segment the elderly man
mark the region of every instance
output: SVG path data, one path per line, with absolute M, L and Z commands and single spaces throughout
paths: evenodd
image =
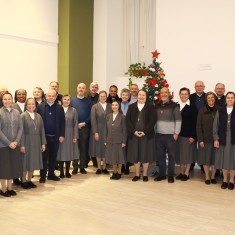
M 130 87 L 130 94 L 131 92 L 130 100 L 129 104 L 135 103 L 137 100 L 139 89 L 137 84 L 132 84 Z
M 78 125 L 79 131 L 78 147 L 80 150 L 80 173 L 83 174 L 87 174 L 87 171 L 84 169 L 87 167 L 89 160 L 88 152 L 89 146 L 90 131 L 91 127 L 90 122 L 90 114 L 92 105 L 91 101 L 87 98 L 85 97 L 86 93 L 86 86 L 84 83 L 80 83 L 77 87 L 77 96 L 72 98 L 71 101 L 71 106 L 75 108 L 77 110 L 78 114 Z M 78 170 L 78 160 L 74 160 L 73 163 L 74 170 L 73 168 L 72 174 L 77 174 Z
M 43 152 L 43 168 L 40 172 L 40 183 L 45 183 L 46 176 L 47 172 L 47 165 L 49 169 L 47 179 L 50 180 L 58 181 L 61 179 L 54 174 L 56 162 L 57 154 L 59 146 L 59 142 L 63 142 L 65 135 L 65 117 L 64 110 L 61 105 L 55 102 L 57 94 L 55 90 L 49 90 L 46 94 L 46 102 L 41 103 L 37 107 L 37 111 L 41 116 L 43 120 L 47 144 L 46 147 L 46 151 Z
M 205 97 L 205 91 L 204 93 L 205 87 L 204 82 L 199 80 L 195 82 L 195 93 L 191 94 L 189 98 L 190 102 L 190 104 L 195 106 L 196 107 L 198 111 L 204 106 L 206 102 Z
M 225 85 L 222 83 L 217 83 L 215 86 L 215 91 L 214 89 L 216 96 L 216 105 L 220 107 L 225 106 L 226 102 L 225 95 L 224 96 L 225 92 Z
M 161 101 L 156 105 L 156 109 L 157 119 L 155 127 L 156 139 L 155 137 L 156 143 L 156 149 L 157 159 L 159 167 L 159 175 L 153 180 L 160 181 L 166 179 L 166 152 L 168 155 L 168 183 L 174 183 L 175 167 L 175 163 L 176 143 L 179 134 L 181 130 L 181 115 L 179 107 L 176 103 L 170 100 L 170 93 L 168 88 L 164 87 L 160 91 Z
M 52 81 L 51 83 L 50 81 L 49 89 L 51 90 L 55 90 L 56 92 L 56 98 L 55 102 L 56 102 L 61 105 L 62 101 L 62 94 L 60 94 L 58 93 L 59 89 L 59 83 L 56 81 Z

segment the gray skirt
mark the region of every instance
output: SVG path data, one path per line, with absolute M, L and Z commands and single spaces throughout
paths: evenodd
M 200 165 L 214 165 L 215 163 L 215 149 L 213 143 L 205 143 L 205 147 L 203 148 L 202 149 L 198 143 L 197 162 Z
M 215 151 L 215 165 L 216 169 L 234 170 L 235 168 L 235 145 L 227 144 L 225 145 L 227 146 L 221 146 L 217 149 Z
M 20 152 L 20 148 L 18 146 L 14 149 L 10 149 L 12 148 L 6 147 L 0 148 L 0 179 L 13 179 L 22 177 L 23 173 L 23 158 Z
M 186 137 L 179 136 L 178 141 L 177 139 L 176 154 L 176 159 L 175 159 L 177 164 L 183 164 L 183 165 L 187 164 L 191 164 L 191 163 L 196 161 L 197 148 L 197 144 L 195 140 L 192 144 L 189 144 L 189 139 L 190 138 Z
M 121 143 L 117 143 L 113 144 L 112 143 L 108 143 L 106 144 L 105 155 L 105 159 L 106 163 L 111 164 L 109 165 L 125 164 L 126 162 L 126 147 L 122 148 Z
M 131 163 L 139 163 L 137 162 L 145 163 L 152 162 L 156 161 L 155 150 L 155 141 L 154 137 L 149 139 L 145 136 L 143 137 L 131 136 L 133 137 L 129 137 L 128 141 L 127 154 L 127 161 Z

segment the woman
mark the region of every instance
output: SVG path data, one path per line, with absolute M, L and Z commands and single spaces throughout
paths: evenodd
M 90 143 L 89 148 L 91 157 L 96 157 L 97 163 L 97 169 L 96 174 L 100 175 L 101 173 L 105 174 L 109 174 L 108 170 L 106 168 L 105 154 L 104 135 L 105 120 L 107 115 L 112 112 L 111 106 L 112 105 L 106 102 L 107 98 L 107 94 L 106 91 L 100 91 L 99 96 L 99 102 L 96 104 L 92 106 L 91 113 L 90 118 L 91 116 L 91 132 Z M 101 165 L 101 159 L 103 163 L 102 167 Z
M 202 108 L 199 111 L 197 119 L 197 127 L 198 151 L 198 157 L 197 161 L 199 165 L 203 165 L 203 166 L 205 173 L 205 184 L 209 185 L 210 183 L 215 184 L 217 183 L 215 176 L 216 170 L 214 165 L 215 157 L 215 152 L 213 140 L 213 123 L 217 110 L 217 106 L 215 105 L 216 97 L 214 93 L 212 92 L 208 92 L 205 97 L 206 101 L 206 105 Z M 211 176 L 210 178 L 209 172 L 211 166 Z
M 180 174 L 175 178 L 182 181 L 187 181 L 189 178 L 189 173 L 190 167 L 192 162 L 195 162 L 196 143 L 195 138 L 196 140 L 196 129 L 197 111 L 195 107 L 195 106 L 190 105 L 189 97 L 190 93 L 190 89 L 183 87 L 185 88 L 181 88 L 179 93 L 180 99 L 179 104 L 182 118 L 181 131 L 179 134 L 179 137 L 177 142 L 177 146 L 176 163 L 181 165 L 180 166 Z
M 23 171 L 22 182 L 21 187 L 25 189 L 36 188 L 36 186 L 32 181 L 31 182 L 34 170 L 38 170 L 43 169 L 42 152 L 46 151 L 45 150 L 46 140 L 44 129 L 43 121 L 41 117 L 38 113 L 35 113 L 36 106 L 36 102 L 34 98 L 28 98 L 26 101 L 26 111 L 21 114 L 23 126 L 24 133 L 21 140 L 21 150 L 24 154 L 23 165 Z
M 113 165 L 113 175 L 109 178 L 112 180 L 119 180 L 121 177 L 121 172 L 122 164 L 125 164 L 125 150 L 127 135 L 126 128 L 125 117 L 120 111 L 119 113 L 120 107 L 120 103 L 117 101 L 113 101 L 112 106 L 112 110 L 113 112 L 108 115 L 107 116 L 105 124 L 105 131 L 104 136 L 106 148 L 105 155 L 106 160 L 108 164 Z
M 41 87 L 35 87 L 33 91 L 33 95 L 35 100 L 36 100 L 36 106 L 41 103 L 45 101 L 44 94 L 44 92 Z
M 89 94 L 88 92 L 87 98 L 91 101 L 92 105 L 92 106 L 97 103 L 98 103 L 99 98 L 99 94 L 98 93 L 99 87 L 97 82 L 92 82 L 90 85 L 89 90 Z
M 72 107 L 70 107 L 71 97 L 69 94 L 66 94 L 62 96 L 62 106 L 64 110 L 66 123 L 65 124 L 65 137 L 64 141 L 59 143 L 59 149 L 57 155 L 57 161 L 59 162 L 60 170 L 60 178 L 71 178 L 71 175 L 69 171 L 70 167 L 72 161 L 79 158 L 78 145 L 77 146 L 78 132 L 78 115 L 76 110 Z M 65 173 L 64 172 L 64 163 L 66 168 Z
M 6 197 L 15 196 L 16 192 L 12 188 L 12 179 L 21 177 L 23 173 L 22 160 L 21 156 L 20 151 L 19 143 L 22 136 L 23 128 L 22 121 L 18 110 L 11 108 L 13 102 L 13 98 L 10 93 L 6 92 L 2 97 L 3 106 L 0 110 L 0 180 L 2 188 L 0 194 Z
M 129 133 L 128 137 L 127 160 L 129 162 L 134 163 L 135 167 L 135 176 L 131 181 L 136 181 L 140 180 L 140 165 L 142 162 L 143 168 L 143 181 L 148 182 L 147 170 L 148 171 L 149 162 L 155 161 L 154 132 L 154 127 L 156 120 L 156 116 L 154 108 L 152 104 L 146 102 L 147 100 L 147 92 L 144 90 L 139 90 L 138 95 L 137 101 L 129 106 L 126 117 L 127 129 Z
M 213 126 L 214 140 L 214 147 L 216 148 L 215 155 L 215 167 L 218 169 L 222 169 L 223 175 L 223 182 L 221 186 L 222 189 L 226 189 L 233 190 L 234 188 L 234 184 L 235 162 L 235 110 L 234 106 L 235 102 L 235 96 L 234 92 L 228 92 L 226 95 L 226 106 L 221 107 L 216 114 Z M 230 174 L 229 184 L 228 181 L 228 170 Z
M 14 96 L 15 103 L 12 104 L 12 108 L 17 109 L 20 113 L 20 114 L 24 112 L 25 110 L 25 103 L 27 96 L 27 91 L 23 89 L 19 89 L 15 91 L 15 98 Z

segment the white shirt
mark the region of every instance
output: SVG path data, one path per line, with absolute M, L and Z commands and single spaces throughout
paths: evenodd
M 182 111 L 182 110 L 185 106 L 186 105 L 190 105 L 190 100 L 189 99 L 185 102 L 180 101 L 178 102 L 180 106 L 180 111 Z
M 36 113 L 32 112 L 27 111 L 27 112 L 34 121 L 35 118 L 35 114 Z
M 137 103 L 137 106 L 140 112 L 142 110 L 145 104 L 146 103 L 143 104 Z

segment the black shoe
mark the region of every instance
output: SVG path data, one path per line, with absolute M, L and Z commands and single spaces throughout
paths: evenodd
M 13 190 L 7 190 L 7 193 L 8 191 L 11 196 L 16 196 L 18 194 Z
M 70 173 L 66 173 L 65 177 L 66 175 L 66 178 L 71 178 L 71 174 Z
M 14 185 L 18 185 L 16 186 L 21 185 L 21 183 L 22 183 L 20 179 L 16 178 L 17 179 L 13 179 L 13 181 Z
M 216 179 L 211 179 L 211 184 L 217 184 L 217 183 Z
M 168 183 L 174 183 L 174 177 L 170 176 L 168 178 Z
M 234 188 L 234 183 L 231 183 L 231 181 L 228 185 L 228 190 L 233 190 Z
M 46 179 L 43 177 L 41 177 L 39 181 L 41 183 L 45 183 Z
M 49 180 L 56 181 L 60 181 L 60 178 L 55 175 L 50 175 L 52 176 L 48 176 L 47 179 Z
M 101 169 L 97 169 L 96 172 L 97 175 L 100 175 L 102 173 Z
M 159 181 L 166 180 L 166 176 L 160 176 L 160 175 L 153 180 L 155 181 Z
M 7 192 L 0 191 L 0 195 L 4 196 L 5 197 L 11 197 L 11 195 L 9 191 L 5 191 Z
M 117 173 L 116 174 L 115 180 L 117 180 L 121 179 L 121 174 Z
M 139 180 L 140 180 L 140 176 L 136 176 L 134 177 L 133 177 L 132 181 L 135 182 Z
M 22 184 L 21 182 L 21 187 L 25 189 L 30 189 L 30 187 L 28 183 L 29 182 L 23 182 Z
M 83 168 L 81 168 L 80 171 L 81 174 L 87 174 L 87 171 Z
M 209 180 L 205 180 L 205 184 L 210 185 L 211 181 Z
M 113 173 L 111 177 L 110 178 L 111 180 L 115 180 L 118 173 Z
M 65 177 L 64 173 L 61 173 L 60 176 L 60 178 L 65 178 Z
M 177 177 L 176 175 L 176 179 L 178 180 L 182 180 L 183 176 L 184 175 L 180 173 Z
M 28 184 L 30 187 L 31 188 L 36 188 L 38 186 L 36 185 L 31 181 L 29 181 Z
M 181 179 L 181 181 L 187 181 L 189 178 L 190 177 L 184 174 Z
M 78 173 L 78 169 L 73 169 L 72 174 L 75 175 Z
M 143 181 L 146 182 L 148 181 L 148 176 L 143 176 Z
M 156 177 L 155 178 L 159 176 L 159 172 L 157 171 L 153 172 L 154 173 L 150 176 L 152 177 Z
M 103 169 L 102 172 L 104 174 L 109 174 L 109 171 L 107 169 Z
M 223 182 L 221 186 L 221 189 L 227 189 L 228 187 L 228 183 L 227 182 Z

